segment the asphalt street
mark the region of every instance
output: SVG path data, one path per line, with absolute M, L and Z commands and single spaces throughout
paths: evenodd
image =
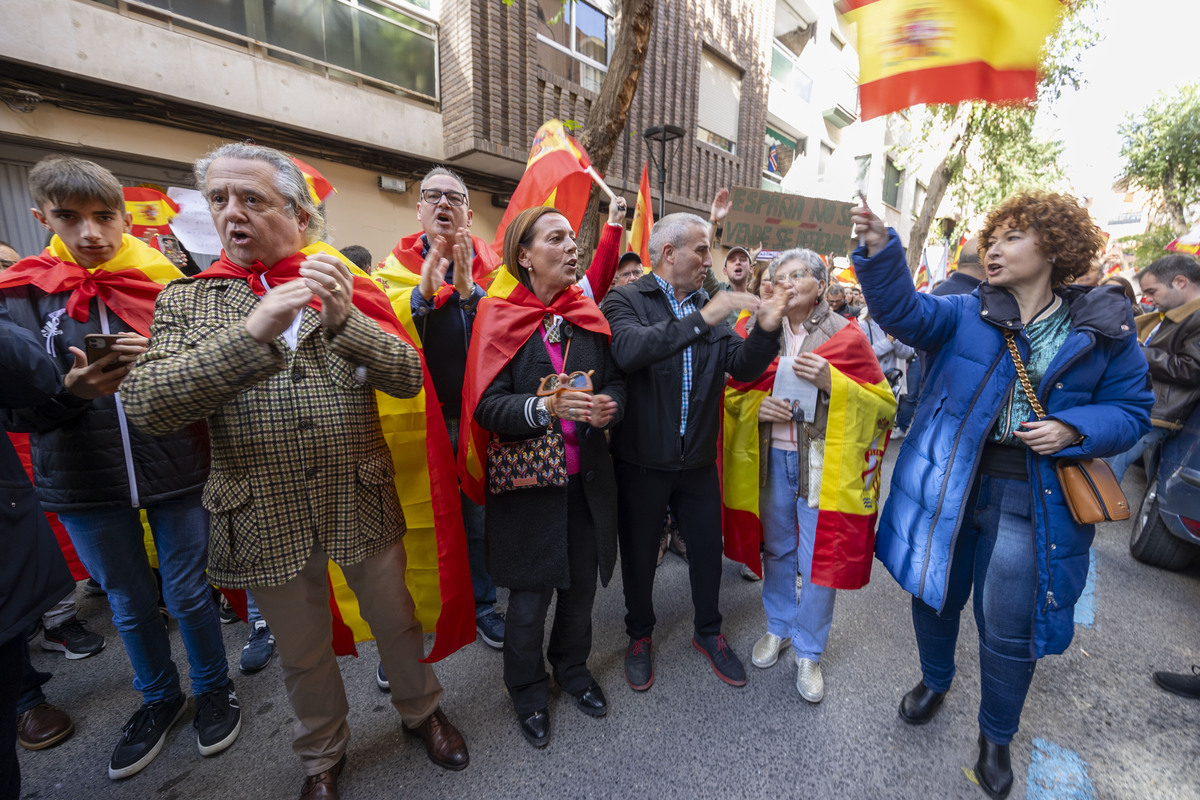
M 467 738 L 472 764 L 458 774 L 431 765 L 419 744 L 401 734 L 399 717 L 373 681 L 377 659 L 373 644 L 361 645 L 361 657 L 340 660 L 351 709 L 352 739 L 340 794 L 349 800 L 372 798 L 984 798 L 969 776 L 977 752 L 978 660 L 974 621 L 965 613 L 959 644 L 958 677 L 938 717 L 921 729 L 905 725 L 895 712 L 900 698 L 920 677 L 907 597 L 877 563 L 869 587 L 840 594 L 823 666 L 827 697 L 814 707 L 797 696 L 790 657 L 765 671 L 749 666 L 750 649 L 766 628 L 759 586 L 741 579 L 737 563 L 726 561 L 721 592 L 726 634 L 752 674 L 746 688 L 723 685 L 690 644 L 691 612 L 686 563 L 668 553 L 657 579 L 656 681 L 650 692 L 635 694 L 623 680 L 623 604 L 619 575 L 596 597 L 592 670 L 609 696 L 611 711 L 605 719 L 588 718 L 552 687 L 553 742 L 537 751 L 520 736 L 502 683 L 500 654 L 478 641 L 435 667 L 446 689 L 442 707 Z M 1200 703 L 1162 692 L 1150 680 L 1153 670 L 1185 671 L 1200 660 L 1200 567 L 1176 574 L 1139 564 L 1128 553 L 1128 522 L 1100 526 L 1095 544 L 1090 627 L 1080 624 L 1068 653 L 1040 661 L 1012 752 L 1016 781 L 1011 797 L 1032 800 L 1200 798 Z M 243 713 L 243 729 L 233 748 L 211 759 L 199 756 L 189 714 L 173 730 L 160 757 L 141 774 L 116 784 L 106 777 L 107 760 L 123 725 L 138 705 L 127 657 L 112 627 L 105 599 L 80 595 L 81 615 L 109 639 L 105 651 L 79 662 L 34 648 L 34 665 L 56 673 L 46 690 L 50 700 L 73 715 L 78 732 L 54 750 L 20 753 L 25 798 L 156 798 L 294 798 L 303 777 L 290 745 L 292 719 L 277 660 L 251 677 L 235 673 L 246 625 L 223 626 Z M 1143 476 L 1134 468 L 1124 485 L 1135 506 L 1143 490 Z M 177 635 L 172 636 L 176 659 L 186 674 L 186 661 Z

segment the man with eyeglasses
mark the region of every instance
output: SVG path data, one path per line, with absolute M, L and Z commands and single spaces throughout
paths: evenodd
M 485 296 L 484 288 L 500 260 L 484 240 L 468 235 L 473 219 L 466 182 L 451 170 L 440 166 L 431 169 L 422 179 L 416 216 L 423 230 L 403 237 L 373 275 L 384 287 L 396 313 L 408 330 L 415 331 L 414 343 L 424 351 L 426 365 L 442 410 L 453 451 L 457 452 L 458 429 L 467 351 L 478 301 Z M 502 649 L 505 634 L 504 617 L 495 609 L 496 587 L 486 569 L 484 557 L 484 510 L 460 493 L 476 609 L 477 630 L 484 642 L 495 649 Z M 452 245 L 467 253 L 471 269 L 465 269 L 451 259 Z M 385 692 L 390 687 L 381 663 L 377 671 L 377 684 Z M 439 258 L 428 258 L 439 237 L 445 242 Z

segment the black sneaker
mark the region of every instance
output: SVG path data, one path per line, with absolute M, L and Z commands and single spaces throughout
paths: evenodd
M 493 610 L 476 618 L 476 626 L 481 638 L 486 644 L 495 649 L 503 649 L 505 633 L 505 621 L 503 615 Z
M 197 742 L 199 751 L 202 756 L 212 756 L 229 747 L 240 734 L 241 714 L 233 683 L 229 681 L 224 685 L 208 691 L 196 696 L 197 709 L 193 724 L 197 732 Z
M 43 650 L 63 652 L 67 659 L 83 659 L 102 651 L 106 644 L 104 637 L 87 629 L 85 623 L 74 616 L 69 621 L 53 628 L 44 629 L 42 645 Z
M 241 621 L 238 615 L 223 594 L 218 593 L 219 602 L 218 603 L 218 616 L 222 624 L 231 624 Z
M 83 584 L 83 589 L 86 594 L 96 596 L 106 595 L 106 591 L 101 586 L 94 578 L 89 577 Z
M 390 692 L 390 683 L 381 662 L 377 667 L 376 678 L 376 682 L 379 689 L 384 692 Z
M 729 646 L 723 634 L 703 637 L 695 635 L 692 641 L 694 647 L 708 658 L 715 674 L 723 681 L 735 687 L 740 687 L 746 685 L 747 679 L 743 665 Z
M 654 674 L 652 660 L 652 642 L 650 637 L 644 637 L 639 639 L 631 639 L 624 661 L 625 674 L 628 684 L 636 691 L 647 691 L 654 682 Z
M 115 780 L 129 777 L 139 772 L 151 763 L 162 749 L 168 732 L 185 711 L 186 701 L 182 695 L 173 699 L 143 705 L 129 720 L 124 727 L 121 739 L 112 754 L 108 771 L 109 778 Z

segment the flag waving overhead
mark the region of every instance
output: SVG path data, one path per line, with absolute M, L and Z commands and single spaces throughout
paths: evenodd
M 567 218 L 573 230 L 579 230 L 587 204 L 593 179 L 587 154 L 574 138 L 567 134 L 561 121 L 554 118 L 540 127 L 535 136 L 524 175 L 513 194 L 498 228 L 491 247 L 496 254 L 503 257 L 503 238 L 508 225 L 521 211 L 537 206 L 552 206 L 558 208 Z
M 1056 28 L 1065 5 L 1059 0 L 840 0 L 839 7 L 848 21 L 858 24 L 861 119 L 866 120 L 922 103 L 955 103 L 974 99 L 1000 103 L 1036 100 L 1037 70 L 1045 40 Z
M 180 211 L 179 206 L 170 198 L 156 189 L 145 187 L 123 187 L 123 193 L 126 212 L 131 215 L 132 235 L 141 239 L 148 233 L 169 233 L 168 224 Z
M 332 185 L 317 169 L 297 158 L 293 157 L 292 161 L 299 168 L 305 179 L 311 197 L 315 204 L 319 205 L 331 194 L 337 194 L 336 190 Z
M 649 247 L 650 232 L 654 221 L 648 175 L 648 166 L 644 163 L 630 234 L 628 249 L 639 254 L 644 268 L 650 268 Z
M 928 293 L 931 291 L 929 270 L 925 252 L 923 249 L 919 267 L 914 279 L 915 288 L 919 292 Z

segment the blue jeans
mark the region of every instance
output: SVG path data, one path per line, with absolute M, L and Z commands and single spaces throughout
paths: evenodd
M 493 611 L 497 597 L 496 587 L 486 568 L 484 543 L 485 515 L 484 507 L 473 502 L 464 494 L 460 492 L 463 522 L 467 540 L 470 571 L 476 607 L 476 616 L 480 617 Z M 444 417 L 453 452 L 457 453 L 458 443 L 459 421 L 458 417 Z
M 1144 453 L 1154 448 L 1172 432 L 1164 428 L 1153 427 L 1150 431 L 1138 440 L 1133 447 L 1124 452 L 1106 459 L 1112 469 L 1117 480 L 1121 481 L 1129 466 L 1141 459 Z
M 951 556 L 945 606 L 941 614 L 914 596 L 912 614 L 925 686 L 940 693 L 949 689 L 955 673 L 954 657 L 961 611 L 974 588 L 974 612 L 979 634 L 981 695 L 978 719 L 981 732 L 994 744 L 1007 745 L 1018 730 L 1020 717 L 1037 661 L 1033 654 L 1033 624 L 1038 580 L 1029 482 L 979 475 Z
M 107 593 L 114 624 L 120 634 L 134 670 L 133 687 L 141 693 L 146 704 L 174 698 L 181 694 L 179 674 L 172 660 L 168 635 L 157 607 L 158 589 L 145 549 L 139 511 L 133 508 L 107 508 L 76 512 L 59 512 L 58 516 L 69 533 L 81 562 Z M 163 581 L 163 595 L 169 612 L 177 621 L 189 661 L 192 692 L 197 695 L 225 684 L 228 679 L 228 664 L 216 610 L 205 576 L 210 521 L 197 493 L 146 507 Z
M 819 662 L 831 627 L 836 592 L 833 588 L 812 584 L 811 578 L 818 509 L 809 508 L 806 497 L 796 497 L 799 483 L 799 453 L 772 448 L 769 454 L 767 484 L 760 500 L 760 512 L 764 531 L 763 584 L 763 602 L 768 624 L 767 631 L 782 638 L 790 638 L 797 657 Z M 804 583 L 797 597 L 796 575 L 799 571 Z
M 253 595 L 250 590 L 246 590 L 247 612 L 247 622 L 251 630 L 253 630 L 256 622 L 262 620 L 263 617 L 258 607 Z

